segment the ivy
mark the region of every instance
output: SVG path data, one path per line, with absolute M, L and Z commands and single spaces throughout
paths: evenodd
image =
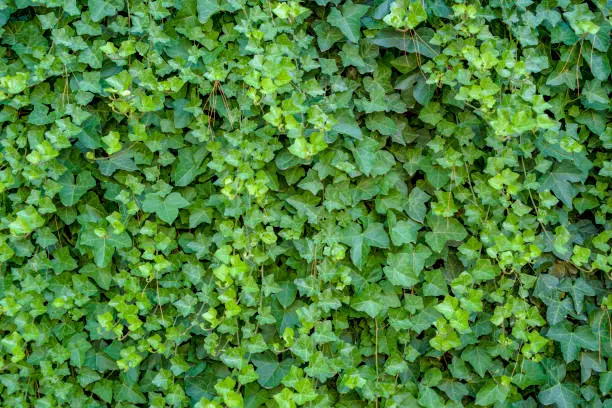
M 325 0 L 45 0 L 0 0 L 0 405 L 8 407 L 339 407 L 612 407 L 612 251 L 612 149 L 610 42 L 612 6 L 604 1 Z

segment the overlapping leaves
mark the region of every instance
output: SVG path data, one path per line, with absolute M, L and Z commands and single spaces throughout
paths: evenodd
M 245 1 L 0 0 L 0 399 L 2 406 L 307 407 L 385 406 L 610 407 L 612 384 L 610 318 L 612 129 L 610 118 L 610 4 L 603 1 L 483 2 L 392 0 Z

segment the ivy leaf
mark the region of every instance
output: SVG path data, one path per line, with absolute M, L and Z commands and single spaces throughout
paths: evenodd
M 313 28 L 317 36 L 317 42 L 319 49 L 323 52 L 327 51 L 337 42 L 341 41 L 344 37 L 342 33 L 336 28 L 331 26 L 326 22 L 320 20 L 313 24 Z
M 332 9 L 327 19 L 328 23 L 337 28 L 352 42 L 356 44 L 359 40 L 360 34 L 361 18 L 365 15 L 369 8 L 369 6 L 360 4 L 355 4 L 350 0 L 344 3 L 341 12 L 336 8 Z
M 554 325 L 564 320 L 569 313 L 572 313 L 573 309 L 571 300 L 568 298 L 554 300 L 547 304 L 547 308 L 546 317 L 549 324 Z
M 422 108 L 419 115 L 419 119 L 424 122 L 433 126 L 440 122 L 443 118 L 444 111 L 438 102 L 430 102 Z
M 426 282 L 423 286 L 423 294 L 426 296 L 440 296 L 448 294 L 448 286 L 440 269 L 427 272 L 426 275 Z
M 9 224 L 10 232 L 14 235 L 24 235 L 29 234 L 37 229 L 42 227 L 45 223 L 45 219 L 42 217 L 40 215 L 33 206 L 29 206 L 24 209 L 17 212 L 16 215 L 17 216 L 15 220 Z
M 487 372 L 491 367 L 493 362 L 491 358 L 487 352 L 483 348 L 478 346 L 474 347 L 472 346 L 467 349 L 461 354 L 461 358 L 466 361 L 469 362 L 476 372 L 483 378 Z
M 427 243 L 434 251 L 439 252 L 443 249 L 447 242 L 452 241 L 460 242 L 467 237 L 467 232 L 460 222 L 453 218 L 447 218 L 430 215 L 428 218 L 428 225 L 431 227 L 432 231 L 425 234 L 425 239 Z
M 426 203 L 428 202 L 430 198 L 429 194 L 428 194 L 419 188 L 415 186 L 409 193 L 406 212 L 413 219 L 419 222 L 423 222 L 425 218 L 427 211 Z
M 408 246 L 406 251 L 395 254 L 389 254 L 387 258 L 387 265 L 383 269 L 386 276 L 393 285 L 400 286 L 404 288 L 410 288 L 420 281 L 419 276 L 423 269 L 426 261 L 432 253 L 427 246 L 419 244 L 416 247 L 411 245 Z
M 204 158 L 205 158 L 208 152 L 203 148 L 194 147 L 192 148 L 184 148 L 179 150 L 177 163 L 172 173 L 172 178 L 174 182 L 175 186 L 187 186 L 199 175 L 205 171 L 205 167 L 202 166 Z
M 578 385 L 564 381 L 566 374 L 566 368 L 565 364 L 556 361 L 552 359 L 547 359 L 543 361 L 543 366 L 547 374 L 549 387 L 540 391 L 538 398 L 540 402 L 546 405 L 554 405 L 558 408 L 565 408 L 576 407 L 581 400 Z
M 391 226 L 390 231 L 391 240 L 395 246 L 400 246 L 404 244 L 411 243 L 416 243 L 418 232 L 421 227 L 422 226 L 411 220 L 400 220 L 395 223 Z
M 592 376 L 592 373 L 595 372 L 600 373 L 608 371 L 606 363 L 601 358 L 597 353 L 588 352 L 584 352 L 580 354 L 581 377 L 582 383 L 586 383 Z
M 109 265 L 116 248 L 129 248 L 132 244 L 132 240 L 126 231 L 119 234 L 115 234 L 104 230 L 100 231 L 91 224 L 88 224 L 79 236 L 80 243 L 91 248 L 95 262 L 98 267 L 103 268 Z
M 498 383 L 491 381 L 484 386 L 480 389 L 476 395 L 476 405 L 484 406 L 488 406 L 497 403 L 503 403 L 507 398 L 510 391 L 510 387 L 502 383 Z
M 275 388 L 280 384 L 282 380 L 289 372 L 295 361 L 289 358 L 279 362 L 278 357 L 271 352 L 266 352 L 253 356 L 251 359 L 256 368 L 256 372 L 258 377 L 257 382 L 263 387 L 269 389 Z
M 601 81 L 606 81 L 610 75 L 611 71 L 610 61 L 606 55 L 602 53 L 593 51 L 586 56 L 583 57 L 589 65 L 592 73 L 595 78 Z
M 522 366 L 520 371 L 517 370 L 515 374 L 512 378 L 512 382 L 522 389 L 524 389 L 533 385 L 541 385 L 547 383 L 548 377 L 545 372 L 541 364 L 541 363 L 525 359 Z
M 358 141 L 353 153 L 356 162 L 360 170 L 367 176 L 376 176 L 386 174 L 395 163 L 395 159 L 391 153 L 385 150 L 378 150 L 378 143 L 372 138 L 368 138 L 363 140 Z
M 111 176 L 118 170 L 133 171 L 138 170 L 138 167 L 134 161 L 132 152 L 121 151 L 116 154 L 102 160 L 98 160 L 97 163 L 101 173 L 106 176 Z
M 74 176 L 70 173 L 65 173 L 58 181 L 62 187 L 59 193 L 60 200 L 63 205 L 69 207 L 75 205 L 85 193 L 96 185 L 96 181 L 89 171 L 79 172 L 76 178 L 76 183 Z
M 571 182 L 583 182 L 585 178 L 583 172 L 574 166 L 571 162 L 565 160 L 557 165 L 540 180 L 540 186 L 537 190 L 541 192 L 549 190 L 569 208 L 573 208 L 572 204 L 573 198 L 577 195 L 578 190 Z
M 345 134 L 358 140 L 363 139 L 363 134 L 359 125 L 356 120 L 352 111 L 347 109 L 342 109 L 337 112 L 335 116 L 336 118 L 336 122 L 333 127 L 333 130 L 337 131 L 338 133 Z
M 434 408 L 442 406 L 444 402 L 440 396 L 433 388 L 429 387 L 419 384 L 419 395 L 418 402 L 420 406 L 428 408 Z
M 371 246 L 381 248 L 389 248 L 390 243 L 389 238 L 385 229 L 382 223 L 369 223 L 366 229 L 363 234 L 364 240 L 365 238 L 365 243 Z
M 134 404 L 143 404 L 147 401 L 146 399 L 140 390 L 138 384 L 129 385 L 124 382 L 116 382 L 113 391 L 114 399 L 119 402 L 126 402 Z
M 417 35 L 413 35 L 390 28 L 379 30 L 376 36 L 372 41 L 375 44 L 387 48 L 396 48 L 402 51 L 410 53 L 417 53 L 427 57 L 433 58 L 438 55 L 439 51 L 438 47 L 429 43 L 434 34 L 433 30 L 426 28 L 420 28 L 416 30 Z
M 88 342 L 88 338 L 82 334 L 76 334 L 70 338 L 68 344 L 70 347 L 70 353 L 71 351 L 70 359 L 71 363 L 80 368 L 84 364 L 86 353 L 93 346 Z
M 603 373 L 600 377 L 600 381 L 599 388 L 601 393 L 605 395 L 610 393 L 611 390 L 612 392 L 612 372 L 605 372 L 607 373 Z
M 328 358 L 321 352 L 317 350 L 314 354 L 313 358 L 309 360 L 309 365 L 304 370 L 309 376 L 314 378 L 319 381 L 324 382 L 336 375 L 337 371 L 332 361 Z
M 582 349 L 594 351 L 598 349 L 599 344 L 597 339 L 589 326 L 579 326 L 572 332 L 572 326 L 569 322 L 565 321 L 550 328 L 545 336 L 560 343 L 560 346 L 565 362 L 569 363 L 577 359 L 579 353 Z
M 583 305 L 585 296 L 595 296 L 596 292 L 594 288 L 586 282 L 582 277 L 575 279 L 572 283 L 572 279 L 566 279 L 560 284 L 559 289 L 570 294 L 573 301 L 575 310 L 579 314 L 583 312 Z
M 363 312 L 373 318 L 380 315 L 387 307 L 382 303 L 380 286 L 376 285 L 368 285 L 363 292 L 353 297 L 351 301 L 351 305 L 355 310 Z
M 574 408 L 578 406 L 581 400 L 580 396 L 579 387 L 573 383 L 557 383 L 557 384 L 541 391 L 538 395 L 538 400 L 545 405 L 554 405 L 558 408 Z
M 438 388 L 445 392 L 448 397 L 453 401 L 458 403 L 466 396 L 470 394 L 468 387 L 463 383 L 458 381 L 454 381 L 446 380 L 442 384 L 438 385 Z
M 106 17 L 111 17 L 116 15 L 118 11 L 122 10 L 124 6 L 123 0 L 88 0 L 88 3 L 90 15 L 93 22 L 99 22 Z
M 104 379 L 95 383 L 92 389 L 92 392 L 105 402 L 111 403 L 113 396 L 113 392 L 112 381 Z
M 199 22 L 203 24 L 207 22 L 213 15 L 221 11 L 221 8 L 218 0 L 197 0 L 197 10 L 198 18 Z
M 157 193 L 151 193 L 147 194 L 141 208 L 147 212 L 156 213 L 160 219 L 170 224 L 175 220 L 179 213 L 179 209 L 187 207 L 190 203 L 182 197 L 181 193 L 173 192 L 164 198 L 163 198 Z

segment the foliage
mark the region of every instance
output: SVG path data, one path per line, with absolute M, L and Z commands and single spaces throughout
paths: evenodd
M 612 407 L 612 343 L 611 332 L 612 146 L 609 0 L 572 0 L 463 2 L 459 0 L 129 0 L 0 0 L 0 400 L 3 406 L 142 407 L 462 407 Z

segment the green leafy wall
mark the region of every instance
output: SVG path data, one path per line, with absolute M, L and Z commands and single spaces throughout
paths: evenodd
M 611 0 L 580 1 L 340 0 L 0 0 L 0 406 L 5 407 L 381 407 L 612 407 L 611 271 L 612 267 L 612 143 L 610 59 Z

